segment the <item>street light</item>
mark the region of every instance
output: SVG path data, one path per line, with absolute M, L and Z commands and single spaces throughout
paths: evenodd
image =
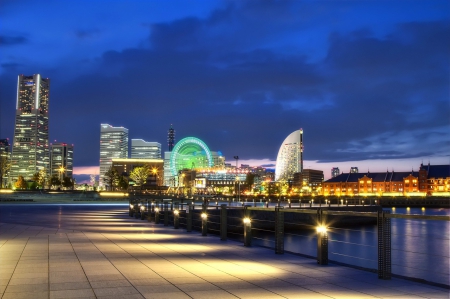
M 60 174 L 60 181 L 62 184 L 62 179 L 64 178 L 62 178 L 64 171 L 65 173 L 66 168 L 65 170 L 64 166 L 61 166 L 58 170 L 58 171 Z

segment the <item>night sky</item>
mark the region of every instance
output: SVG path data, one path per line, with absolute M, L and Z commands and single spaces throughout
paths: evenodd
M 360 171 L 417 170 L 420 163 L 450 164 L 450 1 L 444 1 L 136 1 L 1 1 L 0 5 L 0 118 L 0 138 L 13 138 L 17 75 L 40 74 L 51 79 L 50 102 L 50 140 L 75 144 L 75 173 L 90 174 L 99 163 L 100 123 L 129 128 L 129 137 L 160 142 L 167 151 L 167 131 L 172 123 L 176 131 L 176 140 L 191 136 L 200 138 L 214 151 L 220 150 L 232 164 L 234 155 L 240 155 L 241 162 L 273 167 L 279 147 L 286 136 L 300 128 L 304 128 L 305 168 L 323 169 L 327 178 L 333 165 L 345 172 L 352 166 L 359 166 Z

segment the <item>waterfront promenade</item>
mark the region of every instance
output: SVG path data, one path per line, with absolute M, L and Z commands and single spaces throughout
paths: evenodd
M 287 254 L 275 255 L 273 250 L 257 247 L 248 248 L 235 241 L 222 241 L 216 236 L 202 237 L 199 232 L 186 233 L 183 229 L 175 229 L 128 217 L 128 205 L 80 205 L 73 209 L 64 205 L 54 206 L 47 211 L 44 205 L 3 205 L 0 208 L 0 292 L 2 298 L 221 298 L 449 298 L 449 290 L 395 278 L 391 280 L 379 280 L 376 274 L 337 265 L 318 266 L 315 260 Z

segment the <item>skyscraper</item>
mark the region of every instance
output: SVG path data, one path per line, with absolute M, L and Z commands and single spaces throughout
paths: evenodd
M 350 172 L 351 173 L 359 173 L 359 171 L 358 167 L 351 167 Z
M 101 124 L 100 141 L 100 175 L 99 184 L 103 186 L 103 180 L 105 172 L 107 172 L 112 165 L 112 158 L 128 158 L 128 129 L 121 127 L 113 127 L 108 124 Z
M 7 139 L 0 139 L 0 188 L 7 185 L 9 170 L 7 166 L 9 164 L 10 158 L 10 147 L 9 140 Z
M 73 174 L 73 145 L 64 143 L 54 143 L 50 145 L 50 171 L 51 175 L 57 175 L 61 179 L 64 177 L 72 178 Z
M 275 174 L 275 180 L 292 180 L 294 176 L 294 173 L 302 172 L 303 168 L 303 130 L 301 129 L 296 131 L 295 131 L 288 135 L 281 145 L 277 156 Z
M 172 151 L 175 144 L 175 131 L 172 126 L 172 123 L 171 126 L 169 130 L 168 131 L 168 144 L 169 152 L 171 152 Z
M 157 142 L 148 142 L 141 139 L 132 139 L 131 142 L 131 158 L 134 159 L 161 159 L 161 144 Z
M 11 169 L 10 176 L 13 182 L 21 175 L 26 179 L 30 179 L 33 175 L 41 169 L 49 167 L 49 131 L 48 124 L 49 116 L 48 112 L 49 106 L 49 96 L 50 80 L 47 78 L 42 78 L 40 74 L 36 74 L 31 76 L 18 75 L 18 80 L 16 104 L 16 112 L 13 145 L 11 159 Z
M 340 171 L 338 167 L 333 167 L 331 171 L 331 174 L 332 178 L 336 177 L 340 175 Z

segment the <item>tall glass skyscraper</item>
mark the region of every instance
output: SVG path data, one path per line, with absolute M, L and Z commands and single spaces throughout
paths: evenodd
M 19 75 L 17 87 L 16 110 L 14 137 L 12 149 L 10 176 L 13 182 L 20 176 L 29 179 L 37 172 L 43 168 L 49 169 L 49 134 L 48 121 L 50 79 L 46 78 L 42 78 L 40 74 L 29 76 Z
M 108 124 L 101 124 L 100 141 L 100 180 L 99 182 L 102 187 L 104 184 L 104 175 L 109 169 L 112 165 L 112 158 L 128 158 L 128 129 L 121 127 L 114 127 Z

